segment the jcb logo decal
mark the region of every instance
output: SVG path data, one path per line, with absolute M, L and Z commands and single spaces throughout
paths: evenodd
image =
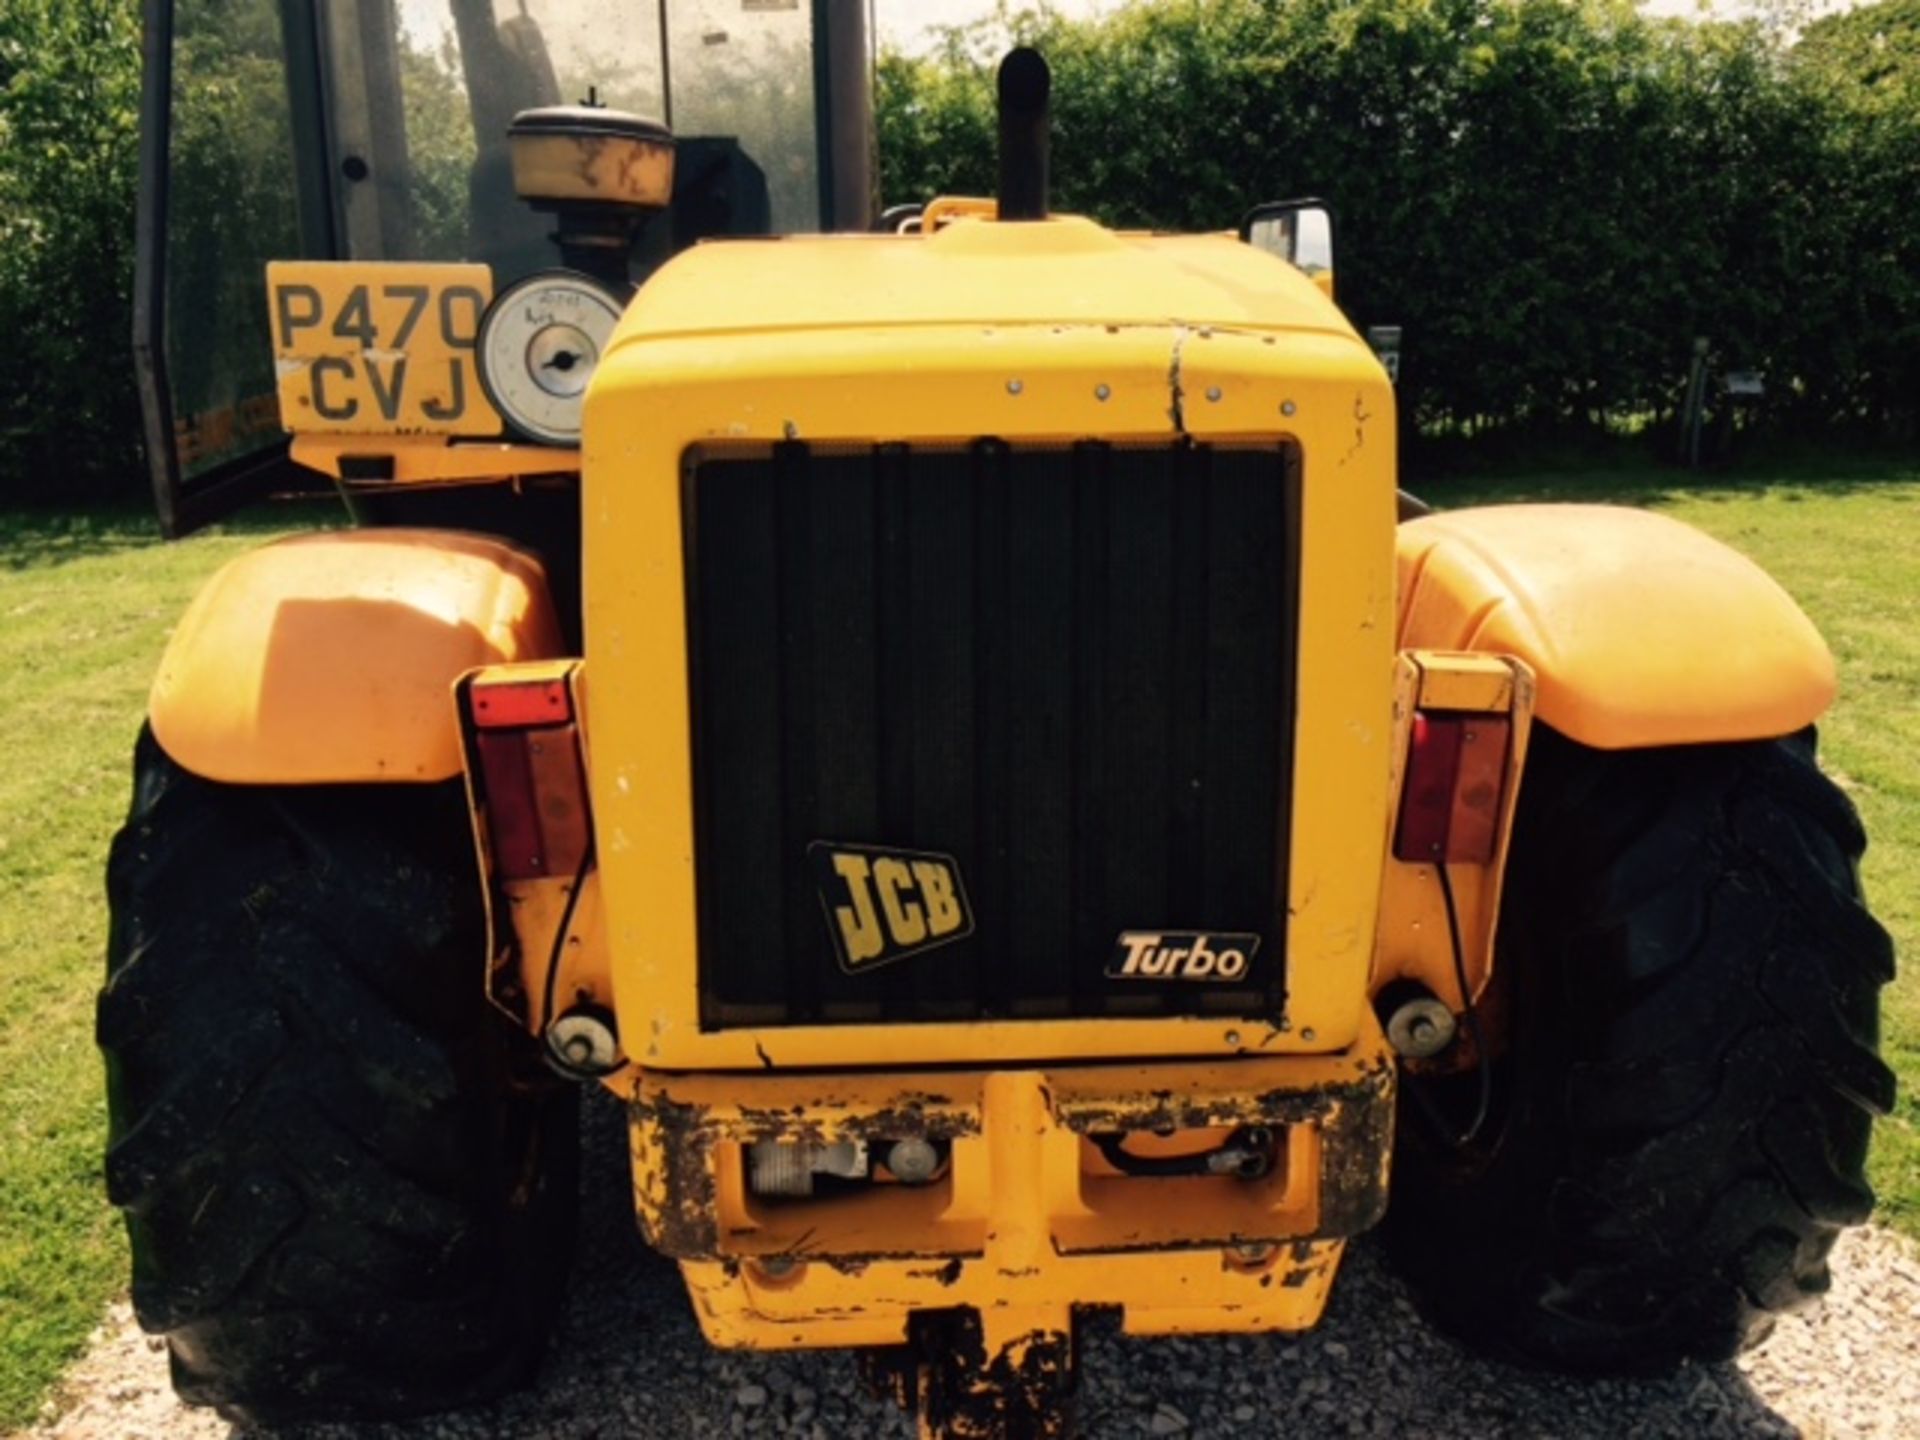
M 851 974 L 968 936 L 974 927 L 956 861 L 947 855 L 814 841 L 807 851 L 841 967 Z
M 1195 982 L 1231 982 L 1245 980 L 1261 940 L 1257 934 L 1238 932 L 1139 932 L 1121 932 L 1106 974 L 1112 978 L 1143 980 Z

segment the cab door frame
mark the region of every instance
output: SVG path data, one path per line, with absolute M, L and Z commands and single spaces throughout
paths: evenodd
M 144 23 L 132 343 L 151 485 L 162 534 L 172 540 L 202 528 L 276 488 L 317 488 L 314 477 L 290 461 L 286 436 L 276 436 L 248 453 L 233 456 L 200 475 L 185 477 L 177 451 L 175 402 L 168 369 L 167 254 L 174 70 L 174 0 L 143 0 Z M 306 258 L 338 258 L 336 199 L 328 160 L 318 0 L 280 0 L 301 250 Z

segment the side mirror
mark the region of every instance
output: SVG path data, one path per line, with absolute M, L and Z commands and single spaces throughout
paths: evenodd
M 1319 198 L 1306 198 L 1258 204 L 1241 221 L 1240 236 L 1245 242 L 1287 261 L 1314 280 L 1331 299 L 1334 264 L 1334 224 L 1331 209 Z

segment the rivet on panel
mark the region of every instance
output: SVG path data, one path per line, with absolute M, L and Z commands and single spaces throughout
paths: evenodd
M 1280 412 L 1286 416 L 1292 416 L 1296 413 L 1297 409 L 1296 403 L 1291 400 L 1285 400 L 1280 407 Z
M 1104 402 L 1110 398 L 1111 392 L 1110 386 L 1105 383 L 1097 384 L 1094 392 L 1096 397 L 1099 401 Z
M 1024 387 L 1022 381 L 1016 378 L 1008 380 L 1006 388 L 1009 394 L 1018 395 L 1022 393 Z

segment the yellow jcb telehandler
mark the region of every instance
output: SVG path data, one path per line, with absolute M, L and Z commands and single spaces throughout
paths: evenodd
M 296 474 L 330 480 L 351 523 L 267 545 L 220 570 L 181 619 L 161 663 L 110 868 L 111 958 L 98 1021 L 111 1095 L 107 1186 L 127 1218 L 138 1316 L 167 1340 L 180 1393 L 250 1422 L 389 1416 L 467 1404 L 529 1378 L 553 1324 L 572 1247 L 579 1086 L 604 1085 L 626 1107 L 639 1228 L 679 1268 L 703 1332 L 719 1347 L 859 1347 L 931 1434 L 1057 1434 L 1069 1423 L 1078 1324 L 1104 1310 L 1133 1335 L 1305 1329 L 1320 1317 L 1346 1241 L 1378 1223 L 1438 1318 L 1497 1352 L 1582 1371 L 1726 1358 L 1824 1283 L 1834 1235 L 1870 1211 L 1862 1160 L 1892 1083 L 1874 1048 L 1890 942 L 1861 905 L 1855 812 L 1815 765 L 1813 727 L 1835 691 L 1829 652 L 1789 597 L 1745 558 L 1672 521 L 1630 509 L 1529 505 L 1415 515 L 1396 493 L 1395 401 L 1383 366 L 1334 303 L 1331 218 L 1314 200 L 1252 206 L 1236 234 L 1126 234 L 1049 210 L 1045 62 L 1016 50 L 1000 69 L 1000 193 L 878 210 L 864 1 L 148 0 L 138 349 L 161 518 L 177 534 Z

